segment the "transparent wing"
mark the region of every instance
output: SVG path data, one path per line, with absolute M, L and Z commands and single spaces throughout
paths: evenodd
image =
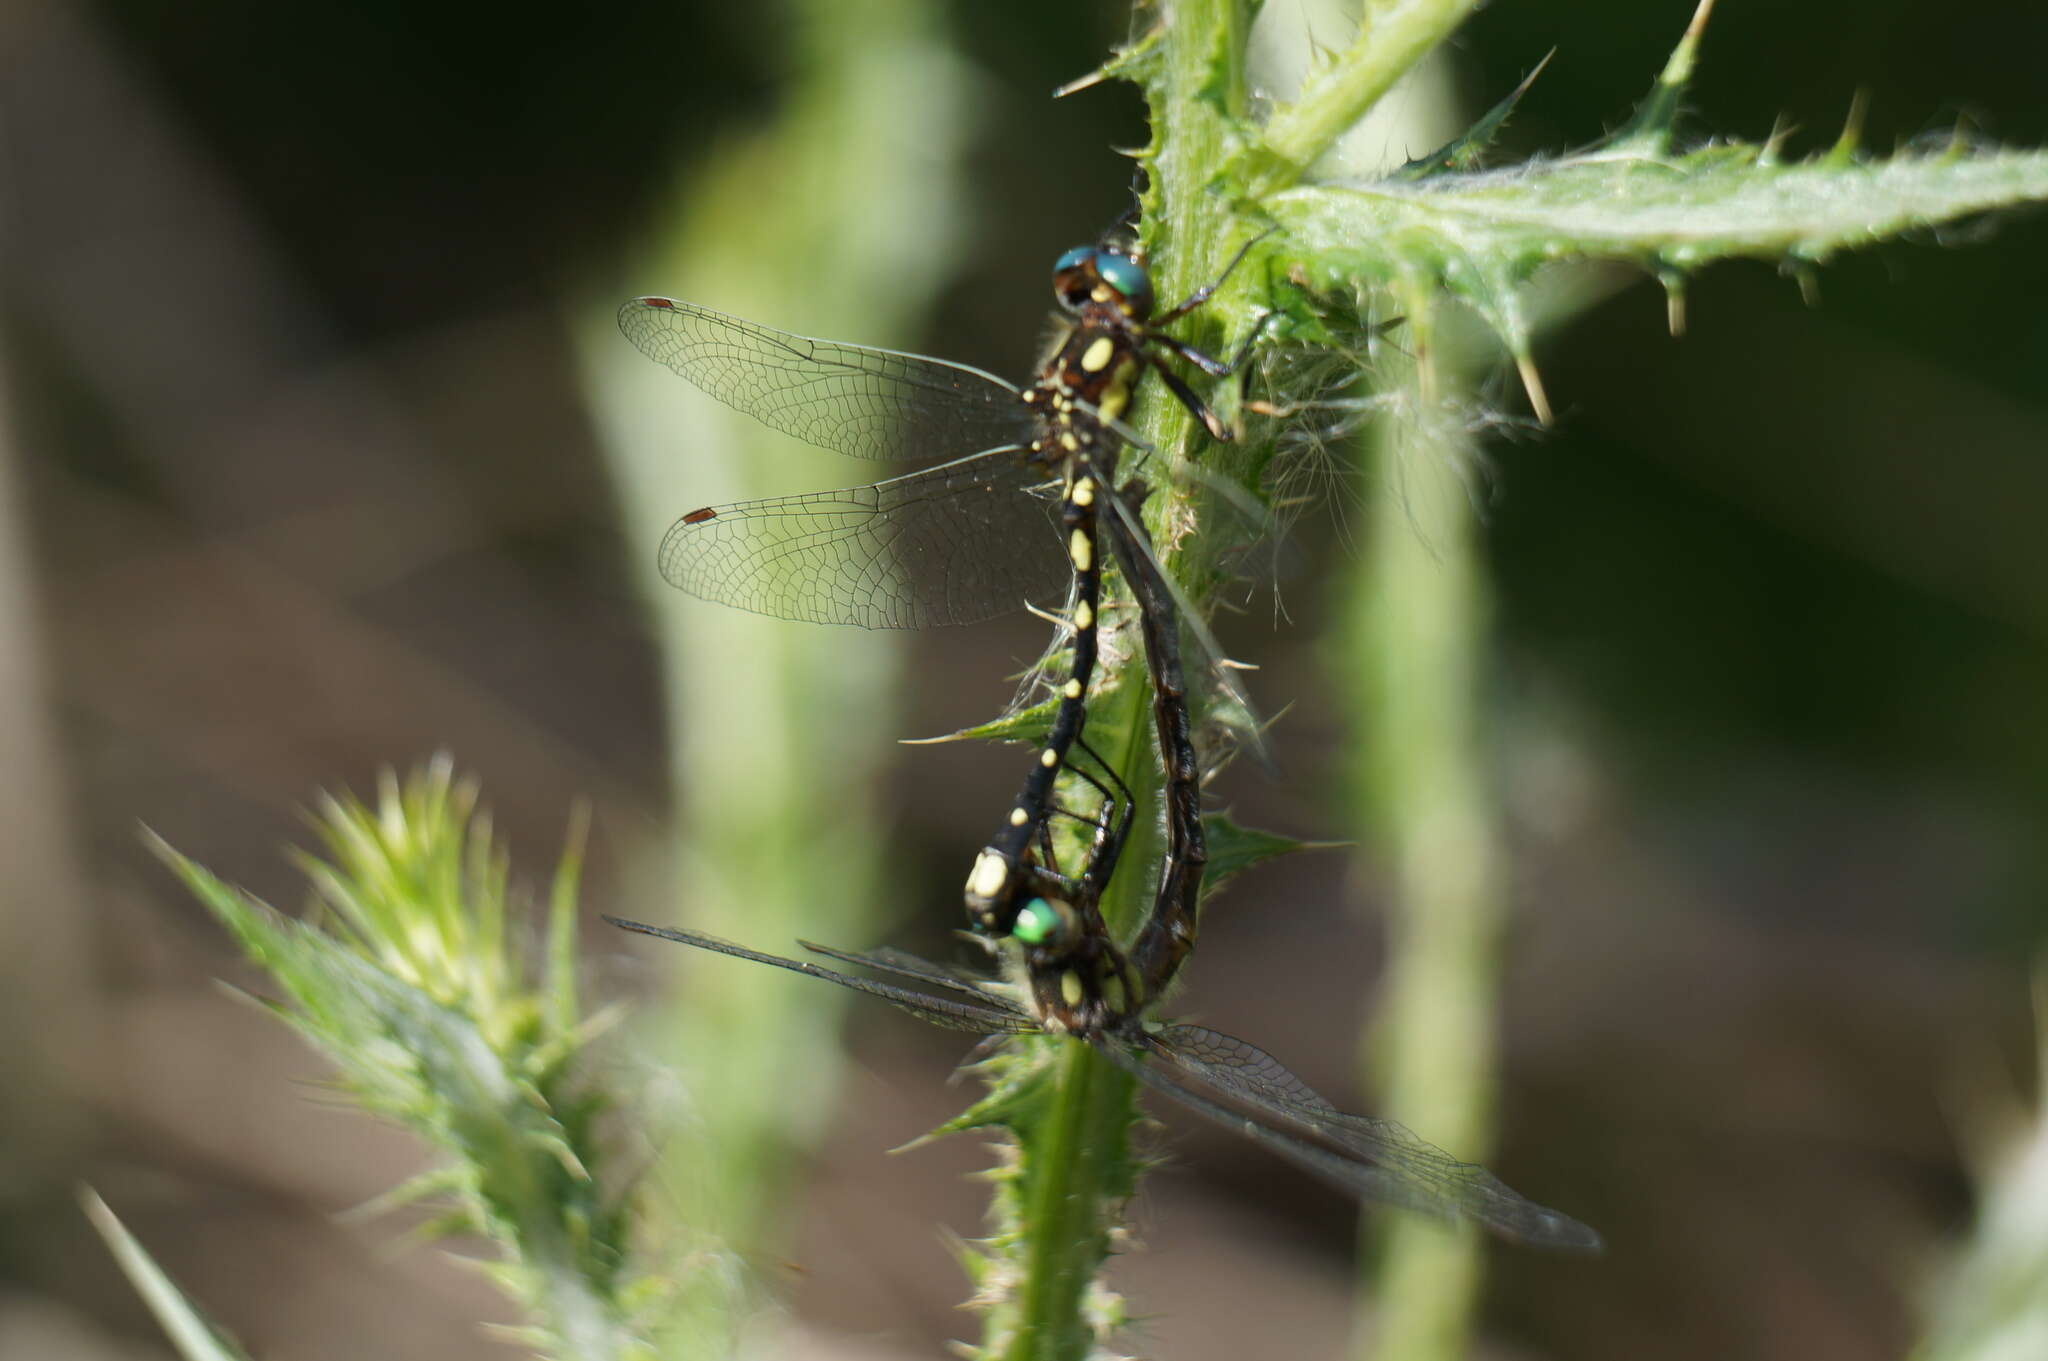
M 1036 1032 L 1040 1027 L 1033 1020 L 997 1006 L 992 998 L 989 1005 L 947 997 L 935 997 L 905 988 L 843 974 L 818 965 L 755 951 L 719 938 L 682 929 L 660 927 L 607 915 L 604 920 L 622 929 L 799 973 L 881 998 L 931 1024 L 980 1034 Z M 859 955 L 834 952 L 834 956 L 858 963 L 866 963 Z
M 798 944 L 808 951 L 843 962 L 942 988 L 973 999 L 978 1003 L 1013 1012 L 1034 1030 L 1041 1028 L 1031 1014 L 1003 993 L 991 991 L 988 982 L 948 966 L 929 961 L 892 947 L 882 947 L 870 952 L 847 951 L 800 938 Z
M 672 585 L 700 598 L 779 618 L 874 628 L 919 628 L 976 622 L 1032 603 L 1057 603 L 1072 577 L 1056 526 L 1056 498 L 1015 448 L 1001 448 L 870 485 L 762 499 L 694 511 L 671 526 L 659 549 L 660 572 Z
M 1323 1097 L 1268 1052 L 1236 1037 L 1195 1025 L 1174 1023 L 1158 1027 L 1152 1034 L 1158 1048 L 1169 1057 L 1213 1078 L 1220 1085 L 1266 1100 L 1274 1100 L 1327 1114 L 1339 1114 Z
M 619 313 L 620 330 L 641 350 L 715 398 L 777 430 L 820 447 L 858 458 L 928 460 L 1029 440 L 1034 422 L 1016 387 L 982 371 L 933 358 L 809 338 L 764 327 L 685 302 L 645 296 L 624 304 Z
M 1170 1025 L 1144 1034 L 1139 1047 L 1161 1061 L 1149 1063 L 1108 1043 L 1103 1051 L 1142 1081 L 1179 1102 L 1360 1196 L 1445 1219 L 1467 1219 L 1515 1242 L 1591 1252 L 1601 1246 L 1600 1236 L 1588 1226 L 1521 1196 L 1479 1165 L 1461 1162 L 1392 1121 L 1341 1113 L 1268 1053 L 1240 1039 L 1198 1026 Z M 1216 1094 L 1214 1098 L 1188 1085 L 1189 1077 Z

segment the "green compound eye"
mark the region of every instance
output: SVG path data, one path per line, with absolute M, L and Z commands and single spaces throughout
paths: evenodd
M 1152 282 L 1144 267 L 1129 257 L 1106 251 L 1098 251 L 1095 261 L 1098 276 L 1129 303 L 1132 314 L 1142 318 L 1150 314 L 1153 304 Z
M 1026 945 L 1040 945 L 1057 936 L 1061 929 L 1060 915 L 1052 905 L 1042 898 L 1033 898 L 1023 906 L 1012 928 L 1011 935 Z

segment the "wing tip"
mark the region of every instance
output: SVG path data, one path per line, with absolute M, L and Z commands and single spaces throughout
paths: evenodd
M 1604 1254 L 1606 1246 L 1603 1236 L 1595 1229 L 1561 1212 L 1535 1206 L 1535 1212 L 1530 1223 L 1511 1229 L 1509 1236 L 1528 1246 L 1588 1256 Z

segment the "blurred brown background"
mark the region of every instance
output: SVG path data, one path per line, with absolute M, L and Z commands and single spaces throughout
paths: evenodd
M 0 1355 L 160 1356 L 153 1329 L 77 1215 L 70 1188 L 90 1179 L 198 1300 L 263 1358 L 508 1356 L 473 1325 L 501 1308 L 482 1285 L 386 1223 L 332 1219 L 418 1166 L 407 1140 L 322 1100 L 312 1059 L 213 980 L 261 986 L 138 845 L 137 823 L 282 906 L 301 894 L 282 856 L 312 795 L 446 749 L 475 774 L 529 872 L 543 873 L 574 797 L 593 800 L 598 848 L 588 906 L 659 918 L 629 867 L 663 840 L 668 760 L 656 650 L 639 608 L 654 567 L 624 550 L 571 335 L 581 313 L 669 285 L 624 265 L 703 147 L 775 109 L 784 75 L 772 8 L 63 4 L 20 0 L 0 13 L 0 883 Z M 1503 1176 L 1606 1231 L 1612 1251 L 1595 1263 L 1496 1255 L 1488 1327 L 1502 1356 L 1885 1358 L 1907 1348 L 1926 1277 L 1968 1223 L 1970 1176 L 2032 1084 L 2026 981 L 2048 919 L 2048 406 L 2048 224 L 2025 215 L 1844 259 L 1822 273 L 1817 309 L 1765 267 L 1717 267 L 1692 285 L 1688 336 L 1667 339 L 1661 294 L 1637 282 L 1551 337 L 1538 355 L 1561 419 L 1547 437 L 1499 445 L 1479 480 L 1499 596 L 1503 797 L 1516 837 L 1517 926 L 1507 987 Z M 947 21 L 976 106 L 964 154 L 972 214 L 922 349 L 1015 374 L 1033 357 L 1050 259 L 1123 211 L 1141 111 L 1123 89 L 1047 101 L 1121 33 L 1120 7 L 959 5 Z M 817 1354 L 929 1355 L 972 1328 L 940 1229 L 976 1231 L 983 1154 L 961 1142 L 885 1156 L 965 1100 L 942 1083 L 959 1043 L 876 1007 L 853 1012 L 851 1073 L 781 1261 L 758 1263 Z M 1863 87 L 1872 148 L 1969 126 L 2021 146 L 2048 143 L 2048 16 L 2018 0 L 1822 0 L 1796 8 L 1727 6 L 1707 36 L 1696 126 L 1758 139 L 1779 115 L 1824 146 Z M 1348 1331 L 1352 1209 L 1228 1139 L 1174 1125 L 1175 1158 L 1137 1210 L 1143 1247 L 1117 1268 L 1159 1356 L 1334 1355 Z M 1186 1007 L 1272 1048 L 1344 1100 L 1376 966 L 1371 859 L 1329 853 L 1258 871 L 1218 904 Z M 1618 122 L 1664 60 L 1690 3 L 1495 4 L 1460 36 L 1452 70 L 1474 109 L 1560 46 L 1508 134 L 1508 152 L 1579 145 Z M 1331 515 L 1309 514 L 1281 561 L 1289 624 L 1258 603 L 1225 629 L 1281 725 L 1279 783 L 1241 768 L 1219 790 L 1244 819 L 1310 836 L 1341 835 L 1326 623 L 1352 559 Z M 941 952 L 962 869 L 1015 776 L 1008 754 L 909 749 L 876 787 L 904 900 L 887 938 Z M 1041 631 L 1019 621 L 905 640 L 909 736 L 986 718 Z M 632 974 L 616 941 L 592 933 L 593 992 Z

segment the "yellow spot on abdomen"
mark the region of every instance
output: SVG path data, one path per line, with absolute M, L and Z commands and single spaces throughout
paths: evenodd
M 1071 560 L 1076 570 L 1080 572 L 1088 572 L 1093 567 L 1092 558 L 1093 546 L 1087 534 L 1077 527 L 1070 537 L 1069 551 Z
M 1069 497 L 1073 504 L 1083 507 L 1091 506 L 1095 498 L 1095 490 L 1092 478 L 1084 476 L 1075 482 Z
M 1086 630 L 1094 626 L 1094 611 L 1087 600 L 1082 600 L 1077 604 L 1073 614 L 1073 625 L 1078 630 Z
M 990 851 L 984 851 L 978 858 L 968 880 L 968 891 L 979 898 L 992 899 L 1002 890 L 1008 875 L 1008 867 L 1002 857 Z
M 1078 678 L 1067 681 L 1062 691 L 1065 698 L 1070 699 L 1080 699 L 1083 693 L 1082 684 Z

